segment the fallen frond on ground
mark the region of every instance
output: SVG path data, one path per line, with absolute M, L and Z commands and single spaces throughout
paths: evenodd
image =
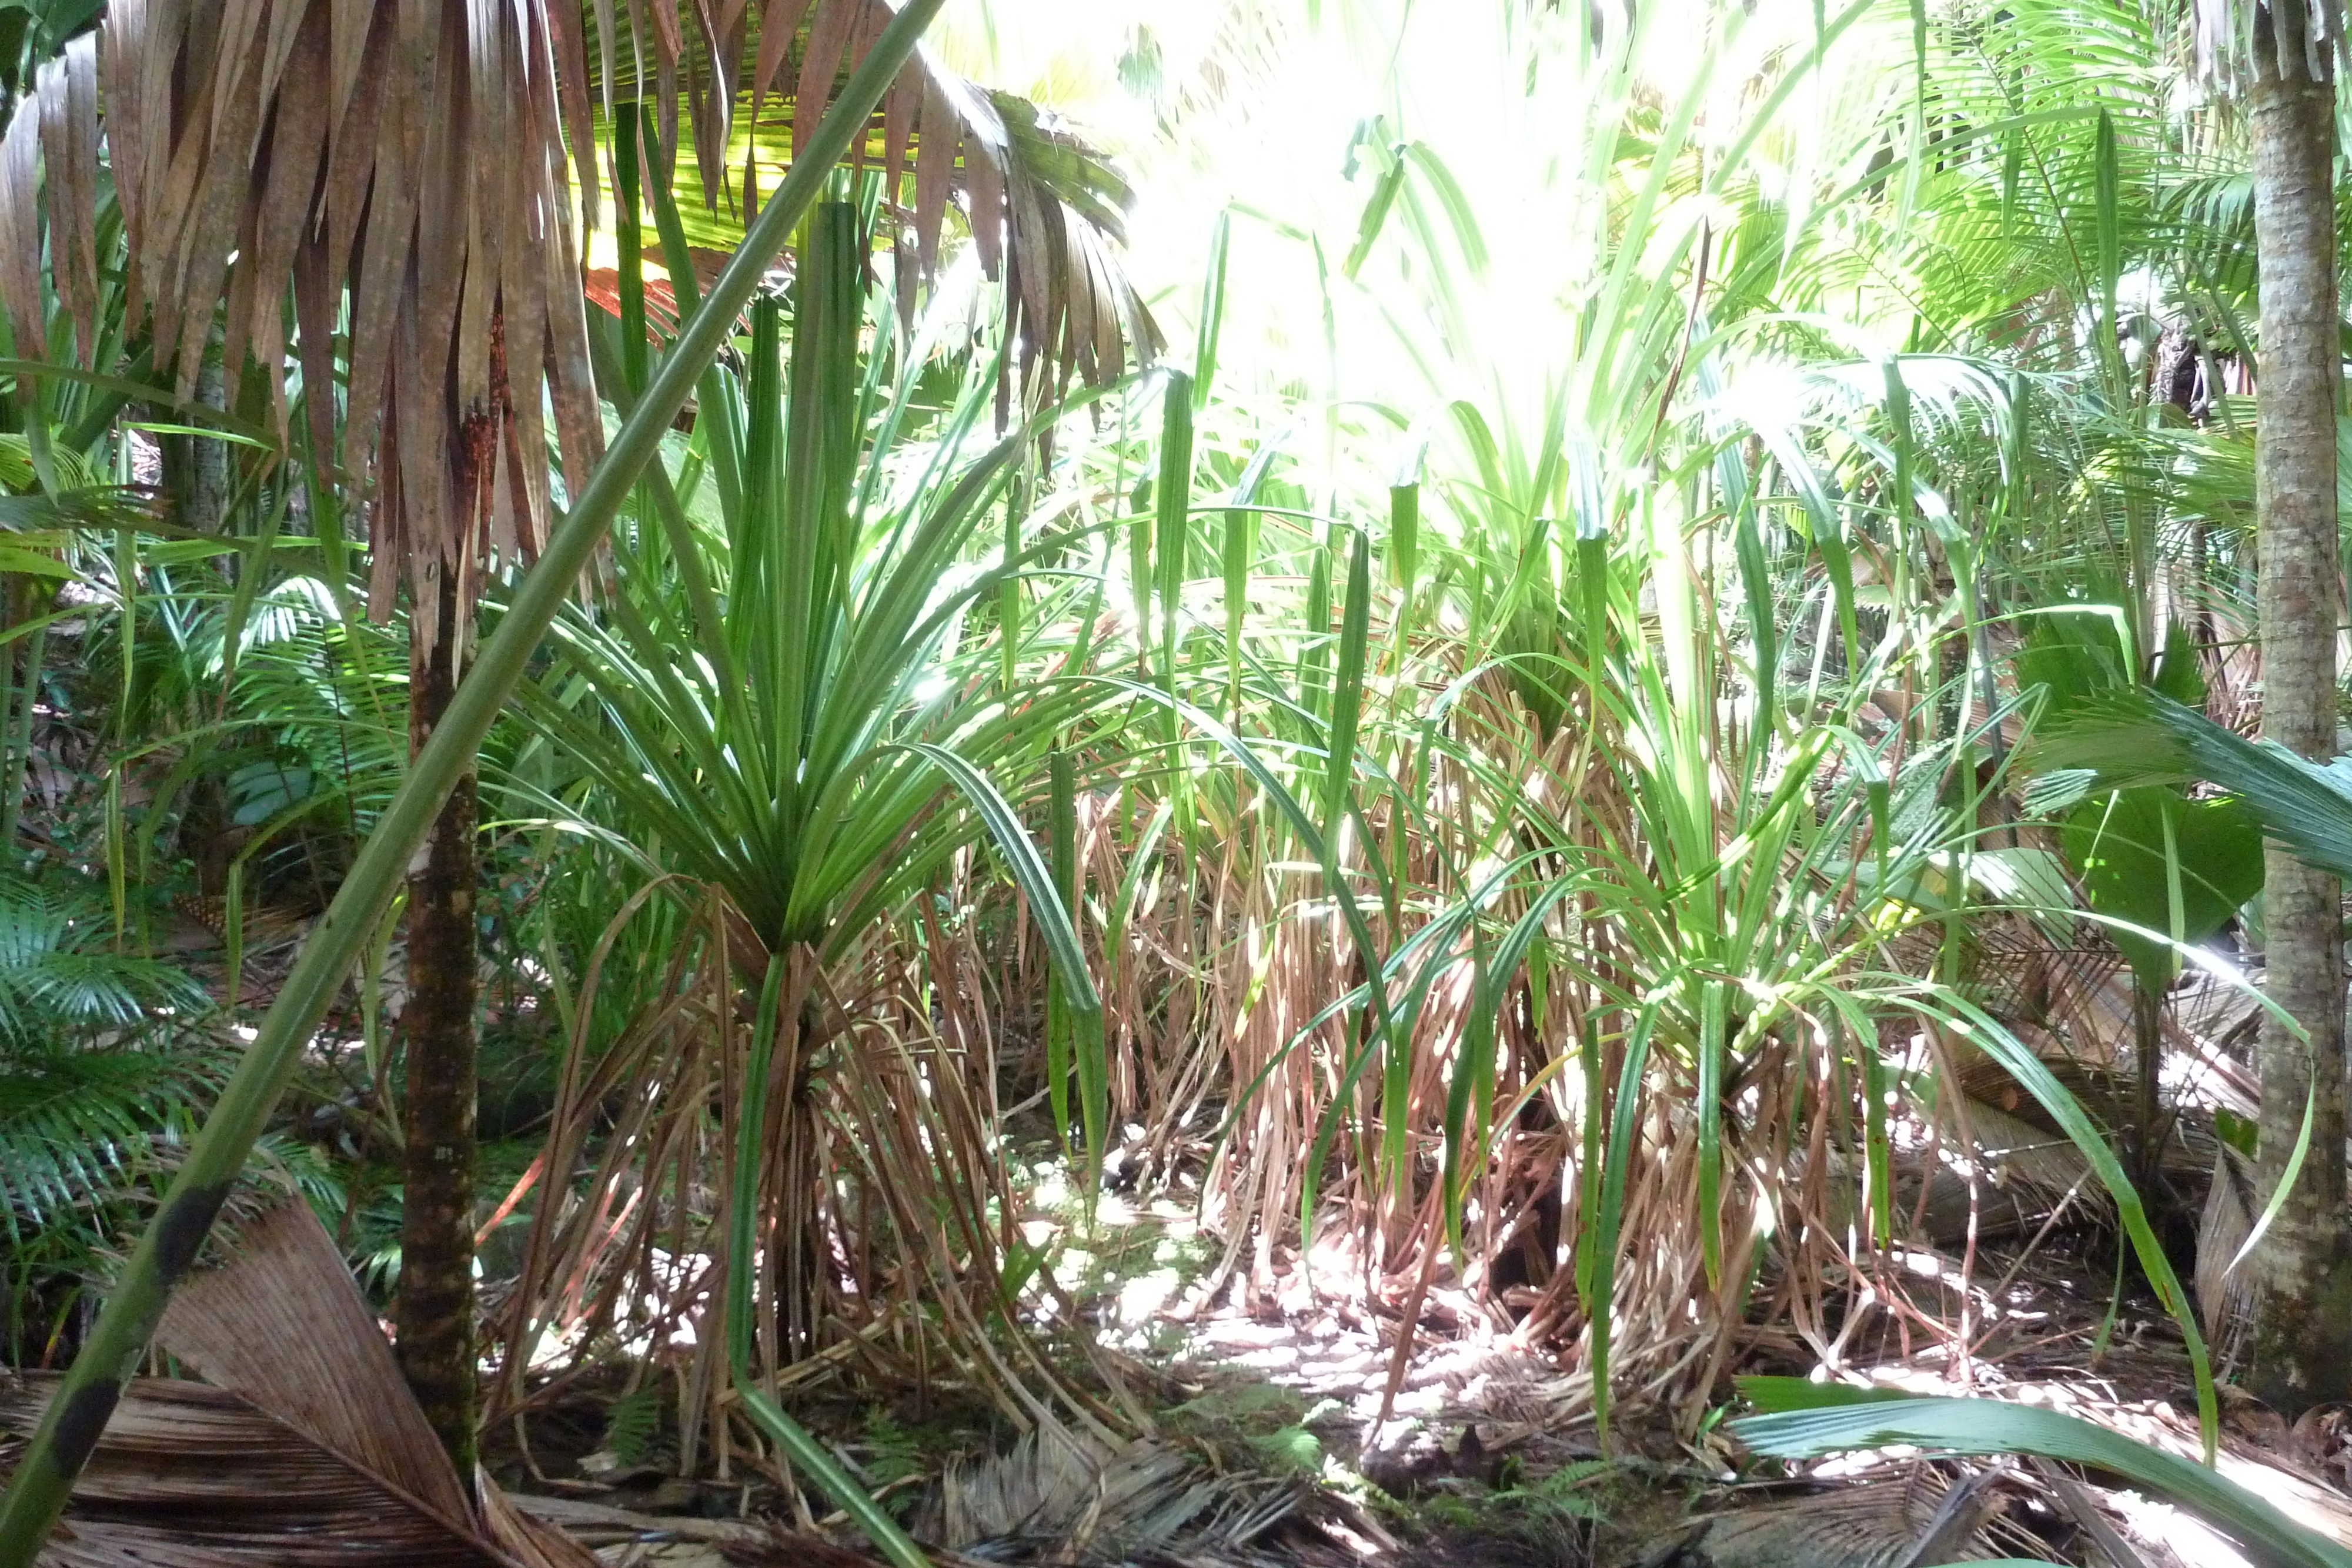
M 562 1535 L 514 1512 L 488 1477 L 460 1478 L 426 1425 L 342 1259 L 305 1202 L 285 1202 L 243 1228 L 227 1262 L 196 1278 L 175 1298 L 159 1338 L 162 1348 L 210 1380 L 137 1379 L 99 1437 L 90 1466 L 43 1562 L 59 1568 L 225 1568 L 231 1563 L 411 1563 L 520 1568 L 583 1568 L 594 1559 Z M 26 1377 L 0 1394 L 0 1421 L 18 1446 L 33 1432 L 59 1378 Z

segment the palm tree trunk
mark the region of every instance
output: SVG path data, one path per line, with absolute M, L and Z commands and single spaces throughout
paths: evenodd
M 2336 733 L 2336 644 L 2344 586 L 2337 550 L 2336 424 L 2339 340 L 2335 284 L 2332 80 L 2311 80 L 2303 68 L 2304 0 L 2269 0 L 2257 33 L 2252 122 L 2260 319 L 2257 478 L 2264 735 L 2311 758 L 2332 755 Z M 2260 1163 L 2266 1186 L 2274 1191 L 2311 1104 L 2311 1155 L 2253 1261 L 2257 1300 L 2249 1386 L 2289 1418 L 2315 1403 L 2352 1396 L 2352 1251 L 2347 1249 L 2344 989 L 2339 883 L 2274 847 L 2266 850 L 2265 933 L 2267 992 L 2308 1030 L 2309 1045 L 2267 1017 L 2261 1034 Z M 2292 41 L 2284 76 L 2272 30 Z
M 27 647 L 11 646 L 0 658 L 0 672 L 5 672 L 5 703 L 0 703 L 0 854 L 14 870 L 16 837 L 24 797 L 29 785 L 30 739 L 39 687 L 42 656 L 41 633 L 36 632 Z M 10 630 L 30 617 L 37 601 L 29 576 L 20 573 L 0 574 L 0 621 Z
M 476 1354 L 473 1236 L 477 1093 L 476 780 L 469 768 L 449 796 L 409 877 L 406 922 L 408 998 L 403 1016 L 405 1069 L 402 1112 L 404 1155 L 400 1276 L 395 1313 L 399 1362 L 430 1423 L 469 1486 L 476 1459 Z M 440 635 L 413 643 L 410 716 L 412 756 L 420 751 L 446 710 L 462 673 L 467 642 L 448 573 L 441 574 Z
M 2134 1178 L 2144 1202 L 2155 1208 L 2159 1204 L 2163 1140 L 2160 1134 L 2160 1070 L 2162 1059 L 2162 1013 L 2165 1003 L 2164 991 L 2135 973 L 2132 977 L 2132 990 L 2136 1088 L 2134 1115 Z

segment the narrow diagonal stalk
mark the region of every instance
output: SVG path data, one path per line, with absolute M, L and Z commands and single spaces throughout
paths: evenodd
M 907 0 L 829 110 L 672 349 L 512 601 L 314 931 L 177 1174 L 20 1461 L 0 1511 L 0 1568 L 30 1568 L 147 1346 L 173 1287 L 190 1267 L 278 1099 L 290 1069 L 351 972 L 448 794 L 468 766 L 544 633 L 703 371 L 722 345 L 770 264 L 866 122 L 943 0 Z

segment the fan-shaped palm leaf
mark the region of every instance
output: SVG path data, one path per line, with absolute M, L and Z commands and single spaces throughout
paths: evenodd
M 2037 800 L 2047 800 L 2093 781 L 2102 788 L 2127 789 L 2141 785 L 2208 781 L 2242 798 L 2259 818 L 2266 833 L 2315 866 L 2340 876 L 2352 876 L 2352 758 L 2320 764 L 2305 759 L 2273 741 L 2246 739 L 2162 695 L 2143 688 L 2092 703 L 2052 725 L 2034 743 L 2026 761 L 2045 772 Z

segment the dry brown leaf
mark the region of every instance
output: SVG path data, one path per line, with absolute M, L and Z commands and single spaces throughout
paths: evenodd
M 454 1519 L 467 1511 L 463 1488 L 402 1380 L 392 1353 L 333 1244 L 305 1203 L 282 1204 L 242 1230 L 232 1262 L 193 1277 L 173 1295 L 158 1332 L 158 1343 L 215 1385 L 237 1394 L 362 1469 L 383 1476 Z
M 36 190 L 40 112 L 37 97 L 29 96 L 19 102 L 0 145 L 0 243 L 7 252 L 0 260 L 0 286 L 14 329 L 17 354 L 27 357 L 41 351 L 43 313 L 39 267 L 38 210 Z
M 76 341 L 84 361 L 91 355 L 97 313 L 95 197 L 97 176 L 97 47 L 95 37 L 88 34 L 68 42 L 62 58 L 44 64 L 38 77 L 43 154 L 53 189 L 52 206 L 63 208 L 64 220 L 51 224 L 56 283 L 76 326 Z
M 49 1568 L 220 1568 L 255 1565 L 446 1564 L 452 1568 L 594 1568 L 594 1555 L 551 1526 L 518 1511 L 487 1476 L 477 1476 L 478 1512 L 399 1375 L 390 1349 L 339 1253 L 306 1203 L 284 1203 L 244 1227 L 226 1264 L 194 1276 L 171 1301 L 158 1342 L 210 1382 L 144 1379 L 132 1382 L 73 1496 L 65 1539 L 41 1560 Z M 0 1385 L 0 1465 L 34 1428 L 58 1378 Z
M 515 1560 L 463 1521 L 451 1521 L 399 1488 L 360 1469 L 226 1390 L 173 1379 L 136 1379 L 129 1385 L 75 1490 L 58 1536 L 38 1560 L 43 1568 L 357 1568 L 367 1563 L 420 1568 L 518 1568 Z M 0 1392 L 0 1467 L 32 1432 L 60 1378 L 42 1374 Z

